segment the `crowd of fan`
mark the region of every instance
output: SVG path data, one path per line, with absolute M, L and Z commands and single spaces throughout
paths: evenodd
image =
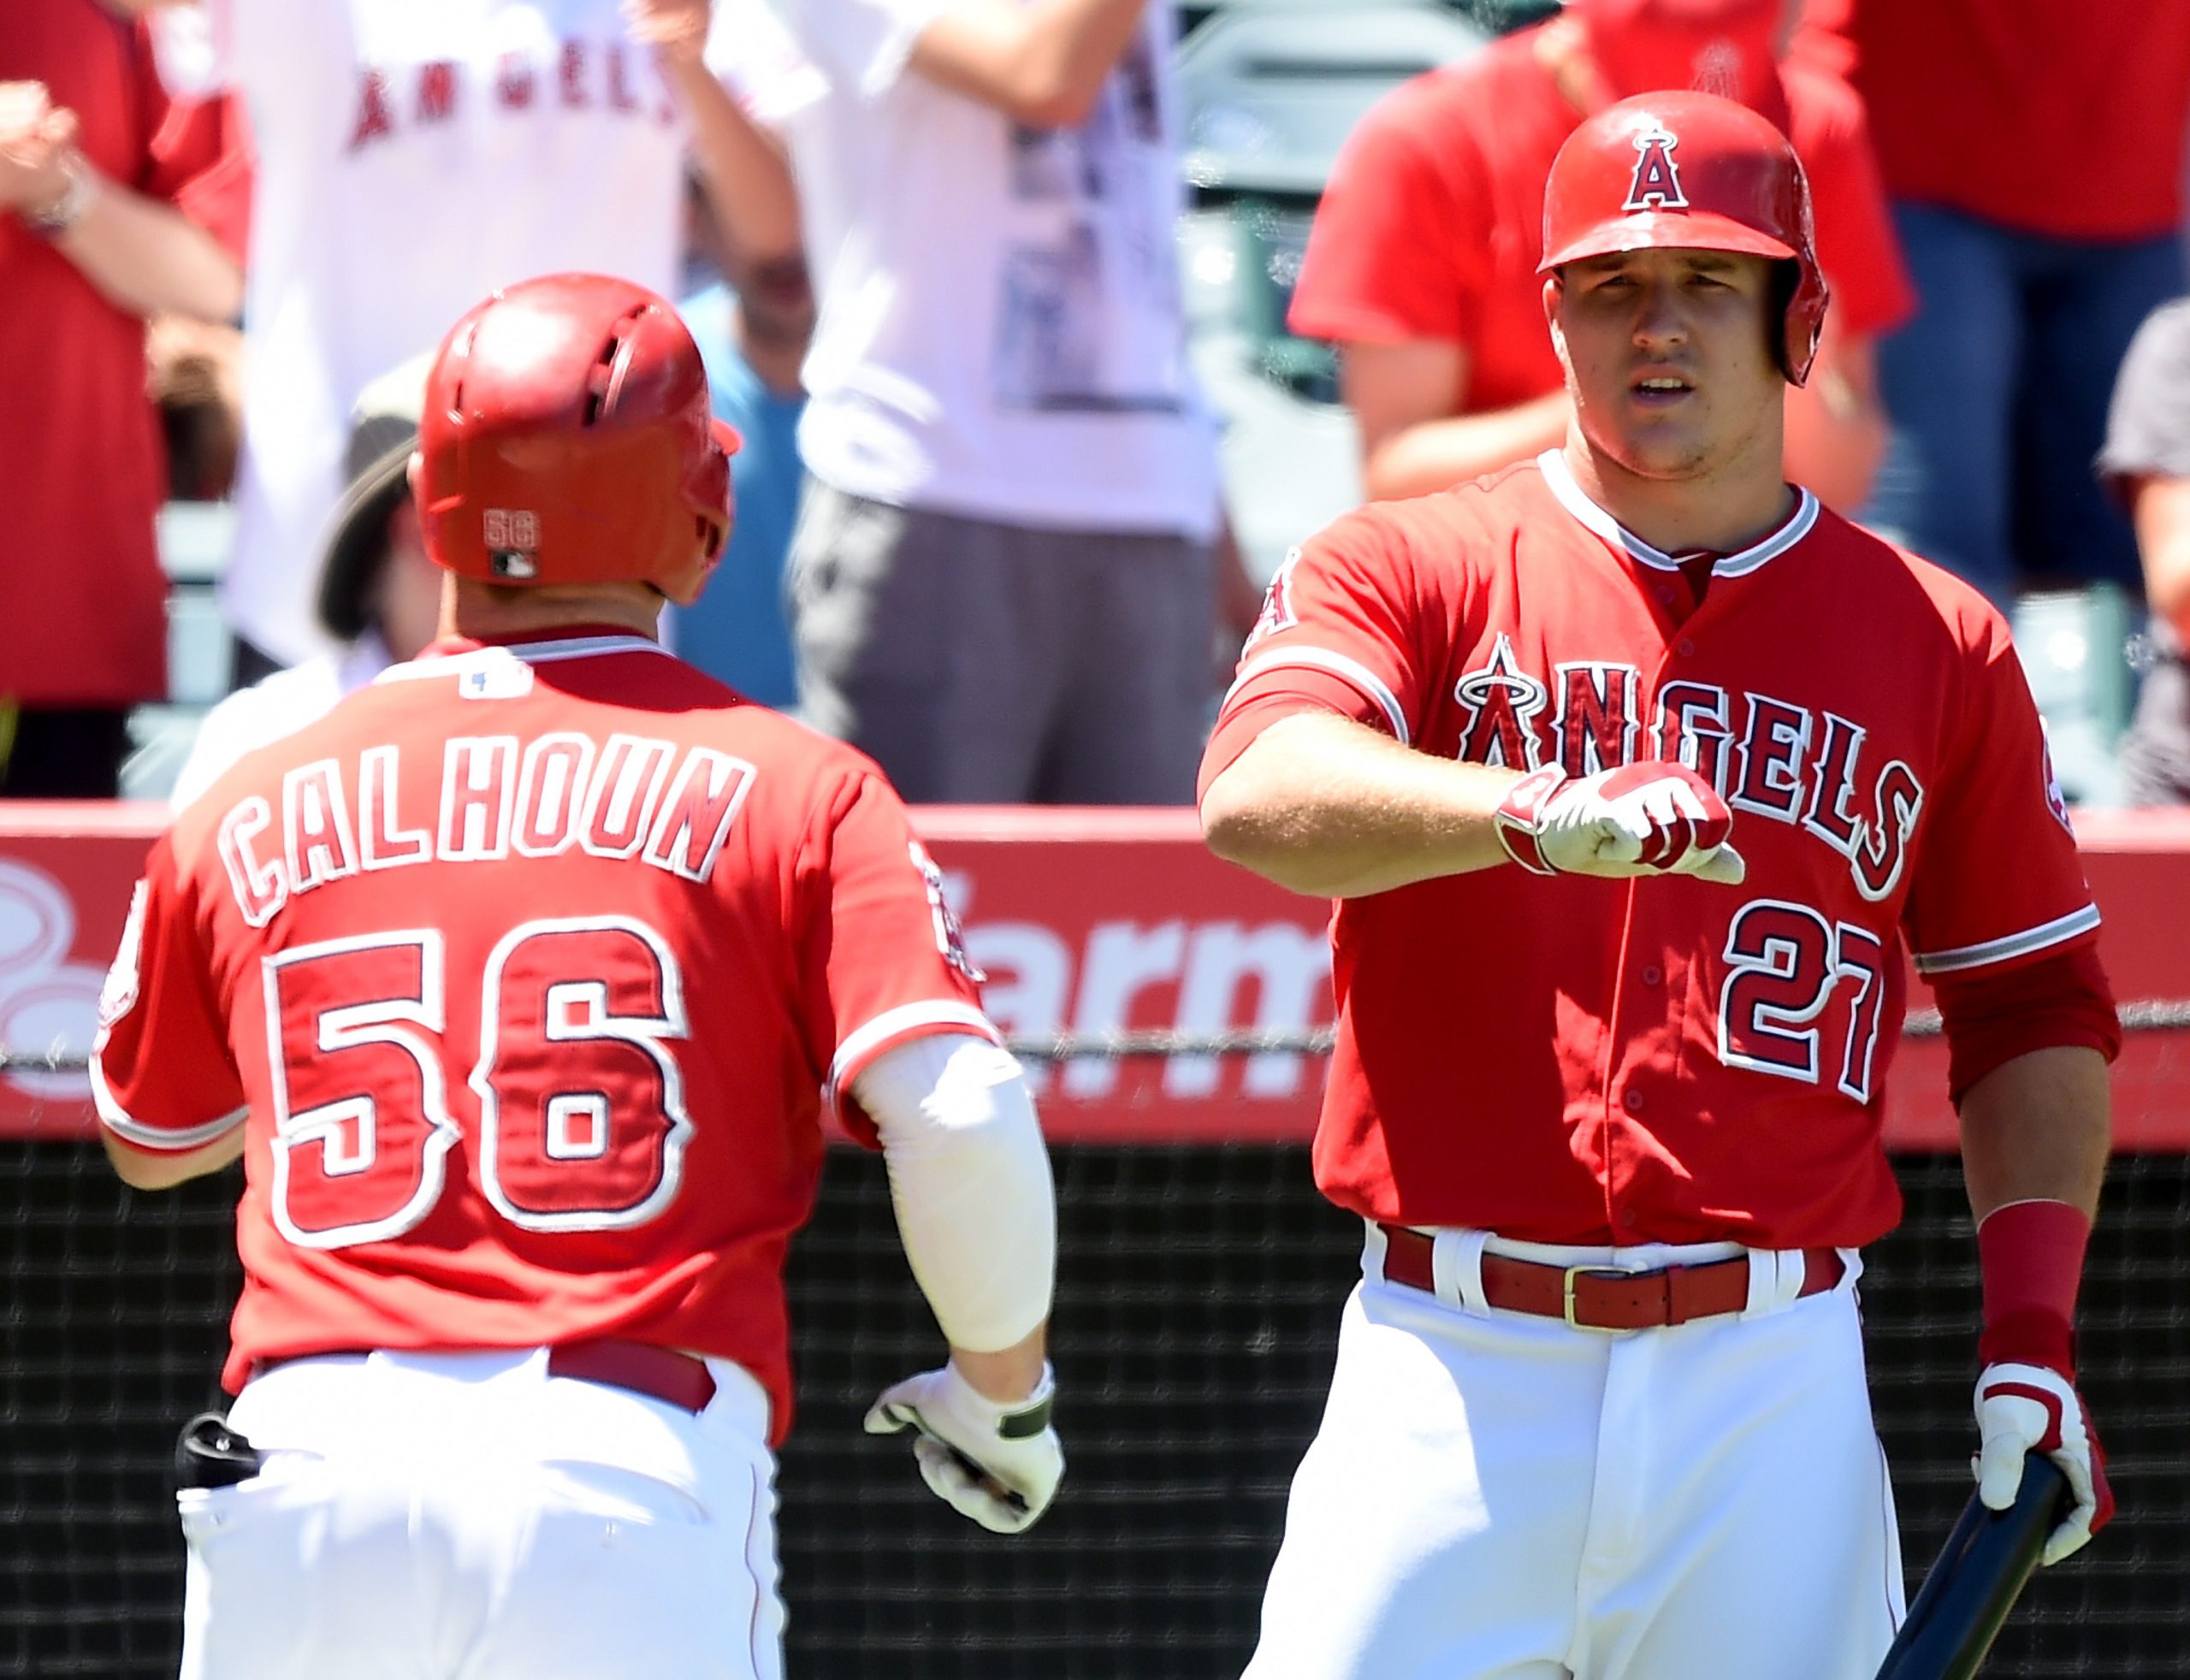
M 1164 0 L 647 0 L 391 9 L 367 0 L 13 0 L 0 21 L 0 797 L 113 796 L 135 707 L 166 695 L 166 591 L 153 526 L 163 500 L 234 496 L 237 535 L 222 584 L 239 689 L 206 720 L 178 797 L 432 639 L 435 587 L 403 479 L 429 355 L 446 326 L 499 283 L 564 269 L 617 272 L 678 299 L 707 357 L 718 411 L 740 431 L 735 539 L 707 597 L 672 626 L 678 652 L 749 695 L 862 746 L 915 802 L 1183 802 L 1217 687 L 1257 606 L 1222 507 L 1216 424 L 1188 370 L 1174 230 L 1183 206 L 1174 14 Z M 2190 323 L 2181 238 L 2190 10 L 2019 0 L 1568 0 L 1562 12 L 1393 92 L 1357 127 L 1331 175 L 1291 307 L 1293 331 L 1335 344 L 1369 494 L 1424 494 L 1554 447 L 1567 419 L 1535 278 L 1544 173 L 1557 146 L 1591 109 L 1653 86 L 1700 86 L 1740 98 L 1784 126 L 1811 172 L 1832 310 L 1817 375 L 1788 400 L 1790 470 L 1828 502 L 1973 581 L 2004 606 L 2028 589 L 2116 584 L 2149 607 L 2152 656 L 2121 762 L 2130 803 L 2190 803 Z

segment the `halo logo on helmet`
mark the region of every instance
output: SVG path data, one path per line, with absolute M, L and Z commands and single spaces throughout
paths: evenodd
M 1639 132 L 1632 141 L 1638 155 L 1624 209 L 1633 212 L 1657 209 L 1687 209 L 1689 204 L 1672 154 L 1678 143 L 1678 137 L 1660 123 Z
M 1772 334 L 1774 359 L 1790 383 L 1803 384 L 1814 358 L 1830 294 L 1817 260 L 1808 180 L 1795 150 L 1768 119 L 1744 105 L 1706 92 L 1668 91 L 1637 95 L 1601 110 L 1575 128 L 1555 157 L 1546 184 L 1539 275 L 1553 275 L 1568 263 L 1654 247 L 1743 253 L 1786 265 L 1788 284 L 1773 295 L 1785 300 Z

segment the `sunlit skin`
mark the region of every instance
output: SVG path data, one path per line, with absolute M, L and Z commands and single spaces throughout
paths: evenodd
M 1579 485 L 1627 528 L 1660 548 L 1731 550 L 1766 533 L 1784 518 L 1792 501 L 1783 472 L 1785 382 L 1773 354 L 1773 310 L 1771 263 L 1761 257 L 1703 250 L 1656 248 L 1582 259 L 1565 265 L 1546 282 L 1544 305 L 1574 410 L 1564 453 Z

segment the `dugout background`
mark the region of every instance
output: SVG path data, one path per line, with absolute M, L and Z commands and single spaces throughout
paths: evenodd
M 1230 1680 L 1252 1649 L 1263 1576 L 1277 1541 L 1288 1476 L 1319 1416 L 1341 1300 L 1356 1273 L 1359 1227 L 1313 1195 L 1303 1148 L 1248 1144 L 1173 1149 L 1059 1146 L 1063 1272 L 1054 1336 L 1069 1474 L 1057 1506 L 1019 1541 L 984 1535 L 926 1494 L 902 1444 L 865 1438 L 858 1418 L 881 1386 L 932 1361 L 939 1346 L 898 1257 L 879 1162 L 840 1151 L 791 1270 L 802 1412 L 780 1479 L 791 1680 L 904 1676 L 912 1680 Z M 236 1276 L 230 1233 L 234 1173 L 159 1196 L 131 1192 L 112 1179 L 96 1144 L 6 1142 L 5 1317 L 0 1329 L 0 1676 L 171 1677 L 178 1653 L 181 1555 L 166 1482 L 175 1427 L 210 1398 Z M 2122 1516 L 2086 1554 L 2034 1581 L 1986 1674 L 2036 1677 L 2190 1675 L 2190 1174 L 2179 1154 L 2117 1160 L 2084 1293 L 2084 1384 L 2110 1453 Z M 1865 1292 L 1874 1397 L 1893 1471 L 1913 1588 L 1965 1497 L 1977 1301 L 1974 1249 L 1954 1159 L 1916 1156 L 1899 1163 L 1910 1213 L 1902 1230 L 1870 1252 Z

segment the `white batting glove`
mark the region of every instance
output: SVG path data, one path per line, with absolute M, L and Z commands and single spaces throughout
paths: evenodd
M 1744 861 L 1729 843 L 1732 814 L 1713 785 L 1687 766 L 1671 761 L 1643 761 L 1573 780 L 1557 766 L 1546 766 L 1513 783 L 1495 815 L 1495 831 L 1510 858 L 1534 874 L 1567 873 L 1618 878 L 1680 873 L 1731 885 L 1744 879 Z
M 1015 1534 L 1031 1526 L 1051 1505 L 1064 1471 L 1064 1457 L 1051 1417 L 1055 1389 L 1053 1372 L 1045 1363 L 1039 1385 L 1025 1399 L 1001 1405 L 978 1393 L 951 1364 L 909 1378 L 884 1391 L 864 1419 L 867 1433 L 886 1435 L 914 1429 L 914 1453 L 922 1476 L 933 1493 L 962 1513 L 994 1533 Z
M 2021 1480 L 2026 1454 L 2041 1452 L 2063 1470 L 2076 1502 L 2067 1517 L 2048 1536 L 2040 1561 L 2049 1566 L 2080 1550 L 2113 1515 L 2116 1504 L 2106 1478 L 2104 1457 L 2073 1383 L 2062 1373 L 2040 1365 L 1999 1362 L 1984 1367 L 1974 1391 L 1974 1407 L 1980 1435 L 1980 1452 L 1972 1461 L 1982 1503 L 1993 1511 L 2011 1505 Z

